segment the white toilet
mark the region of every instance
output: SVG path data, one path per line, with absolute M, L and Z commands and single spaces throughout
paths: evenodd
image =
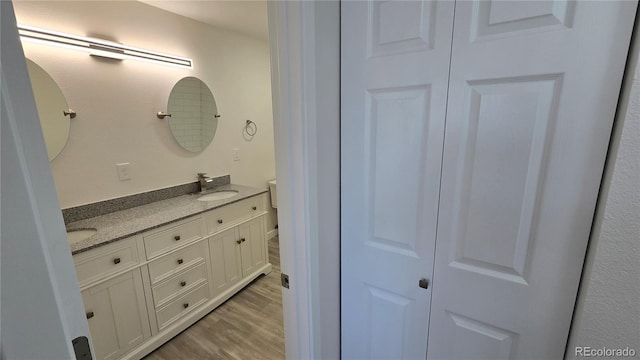
M 276 183 L 276 179 L 273 180 L 269 181 L 268 181 L 271 199 L 271 203 L 273 208 L 277 208 L 277 194 Z

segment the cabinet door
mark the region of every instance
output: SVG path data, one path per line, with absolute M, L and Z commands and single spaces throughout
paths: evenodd
M 265 246 L 265 239 L 263 217 L 261 217 L 245 223 L 239 226 L 239 236 L 241 243 L 240 250 L 241 254 L 242 272 L 243 277 L 248 276 L 256 271 L 266 263 Z
M 210 238 L 210 247 L 212 274 L 211 280 L 213 285 L 213 292 L 212 296 L 214 297 L 221 293 L 239 281 L 242 277 L 240 261 L 240 245 L 236 242 L 239 240 L 236 227 L 229 229 Z
M 87 316 L 95 352 L 98 359 L 114 359 L 125 353 L 150 336 L 150 327 L 145 303 L 142 280 L 140 270 L 137 269 L 83 291 L 82 296 Z

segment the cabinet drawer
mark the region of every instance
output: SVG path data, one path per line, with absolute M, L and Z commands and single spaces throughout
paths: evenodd
M 159 330 L 161 331 L 173 322 L 177 320 L 187 313 L 195 309 L 206 302 L 210 298 L 209 293 L 209 285 L 206 283 L 201 286 L 171 302 L 161 309 L 156 312 L 157 320 L 159 326 Z
M 200 263 L 200 264 L 192 268 L 186 270 L 153 287 L 153 294 L 154 304 L 157 308 L 168 300 L 204 283 L 206 283 L 208 278 L 207 273 L 208 273 L 206 263 Z
M 135 238 L 131 238 L 122 240 L 94 249 L 73 256 L 78 282 L 81 287 L 93 282 L 101 279 L 120 271 L 132 268 L 139 264 L 139 256 Z
M 236 202 L 213 210 L 204 214 L 207 228 L 207 233 L 211 234 L 237 224 L 241 221 L 262 213 L 265 211 L 265 206 L 264 195 L 259 195 Z
M 204 262 L 208 249 L 208 241 L 202 241 L 178 251 L 166 255 L 149 263 L 149 271 L 152 283 L 155 284 L 164 279 L 200 262 Z
M 202 237 L 202 221 L 200 217 L 196 217 L 187 219 L 175 224 L 168 225 L 150 234 L 143 236 L 147 260 L 165 253 L 185 243 L 198 239 Z

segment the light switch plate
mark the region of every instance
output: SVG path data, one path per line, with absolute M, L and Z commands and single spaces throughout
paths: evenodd
M 120 181 L 130 180 L 131 179 L 130 168 L 130 163 L 120 163 L 116 165 L 118 173 L 118 177 Z
M 239 151 L 241 151 L 237 148 L 233 148 L 232 151 L 233 161 L 239 161 L 240 159 L 240 155 Z

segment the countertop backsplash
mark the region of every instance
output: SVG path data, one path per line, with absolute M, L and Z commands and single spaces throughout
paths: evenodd
M 195 182 L 184 184 L 146 192 L 122 197 L 98 202 L 70 208 L 63 209 L 62 213 L 65 225 L 82 220 L 95 217 L 152 203 L 183 195 L 198 193 L 201 189 L 198 181 Z M 230 175 L 222 175 L 224 176 L 214 177 L 210 186 L 214 188 L 217 187 L 230 184 Z

